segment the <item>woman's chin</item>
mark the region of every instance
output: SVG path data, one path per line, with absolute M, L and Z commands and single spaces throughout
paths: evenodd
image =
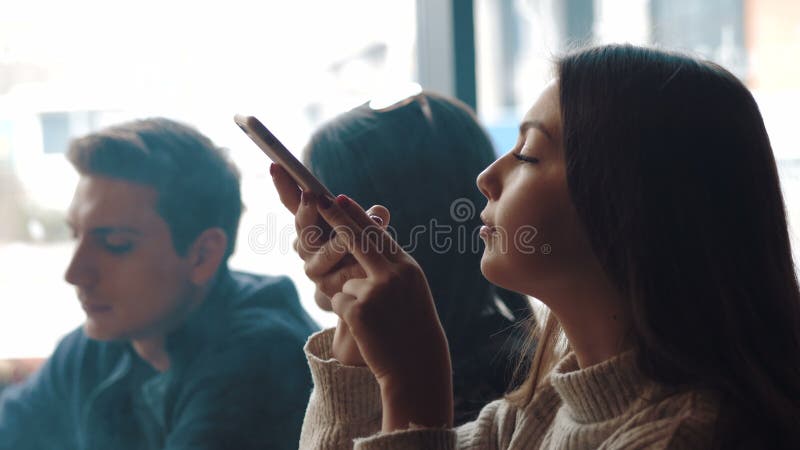
M 482 274 L 488 281 L 497 286 L 510 290 L 516 290 L 509 284 L 513 284 L 513 277 L 509 277 L 509 270 L 503 270 L 499 261 L 497 261 L 497 256 L 485 251 L 480 262 L 480 269 Z
M 502 288 L 529 296 L 537 297 L 542 287 L 552 285 L 552 279 L 546 278 L 553 273 L 547 271 L 547 267 L 535 265 L 530 259 L 510 259 L 508 254 L 501 254 L 484 251 L 480 263 L 480 271 L 486 279 L 493 284 Z

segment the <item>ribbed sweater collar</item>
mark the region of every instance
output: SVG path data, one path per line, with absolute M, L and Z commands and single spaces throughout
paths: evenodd
M 567 410 L 575 421 L 581 423 L 593 423 L 602 422 L 624 414 L 639 397 L 646 384 L 645 378 L 635 365 L 635 355 L 633 351 L 628 351 L 603 362 L 583 369 L 579 368 L 574 352 L 569 354 L 559 362 L 549 376 L 551 384 L 562 399 Z

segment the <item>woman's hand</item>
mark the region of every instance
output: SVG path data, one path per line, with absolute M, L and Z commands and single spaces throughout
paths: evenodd
M 288 173 L 280 165 L 274 164 L 269 168 L 282 203 L 295 217 L 296 238 L 293 245 L 295 250 L 304 261 L 306 274 L 315 284 L 324 297 L 330 297 L 340 291 L 344 282 L 352 278 L 364 278 L 366 273 L 348 252 L 342 241 L 335 236 L 330 240 L 331 228 L 317 213 L 317 197 L 303 193 Z M 389 222 L 389 211 L 385 208 L 377 204 L 368 211 L 370 218 L 364 226 L 387 226 Z M 317 303 L 327 303 L 321 299 Z
M 295 217 L 295 225 L 298 236 L 294 243 L 294 249 L 304 261 L 306 275 L 316 284 L 315 301 L 325 310 L 331 311 L 330 298 L 341 291 L 344 283 L 351 278 L 364 278 L 367 274 L 348 252 L 340 237 L 335 236 L 330 240 L 331 227 L 319 217 L 316 204 L 317 200 L 313 195 L 304 195 L 289 174 L 281 166 L 273 164 L 269 169 L 282 203 Z M 333 357 L 344 365 L 359 366 L 366 365 L 345 323 L 340 319 L 335 331 L 332 348 Z M 364 226 L 387 225 L 389 221 L 389 213 L 384 207 L 377 206 L 370 209 L 371 219 Z
M 333 310 L 340 317 L 333 343 L 334 358 L 345 364 L 367 365 L 375 375 L 380 385 L 383 399 L 383 431 L 407 428 L 411 424 L 434 427 L 452 426 L 453 409 L 451 369 L 446 339 L 437 315 L 424 274 L 415 261 L 382 229 L 375 226 L 376 221 L 388 224 L 388 211 L 379 207 L 366 212 L 352 200 L 342 196 L 335 203 L 311 197 L 301 199 L 300 189 L 280 166 L 273 165 L 271 172 L 283 204 L 295 215 L 298 237 L 295 247 L 306 263 L 306 272 L 322 292 L 331 297 Z M 336 233 L 330 240 L 324 222 L 330 223 Z M 321 222 L 313 209 L 318 211 L 326 221 Z
M 342 290 L 331 297 L 332 308 L 347 327 L 364 361 L 375 375 L 381 387 L 384 414 L 383 419 L 383 431 L 407 428 L 411 423 L 433 427 L 452 426 L 453 405 L 450 358 L 445 335 L 437 315 L 426 278 L 418 264 L 381 228 L 368 225 L 371 221 L 367 212 L 345 196 L 338 196 L 334 205 L 320 198 L 318 210 L 323 219 L 333 227 L 336 237 L 364 270 L 365 276 L 361 278 L 352 277 L 342 285 Z

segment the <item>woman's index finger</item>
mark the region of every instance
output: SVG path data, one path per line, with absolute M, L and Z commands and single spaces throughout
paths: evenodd
M 390 259 L 387 253 L 394 250 L 396 243 L 379 227 L 370 219 L 362 208 L 356 206 L 347 197 L 339 196 L 335 202 L 326 208 L 323 199 L 319 203 L 319 213 L 333 228 L 337 235 L 343 235 L 345 244 L 348 250 L 362 266 L 368 275 L 385 268 Z M 391 242 L 386 242 L 386 237 Z M 369 224 L 365 228 L 364 223 Z
M 344 210 L 352 219 L 364 229 L 371 242 L 376 244 L 375 249 L 381 253 L 387 260 L 394 261 L 399 252 L 404 252 L 391 235 L 370 216 L 360 204 L 348 197 L 343 195 L 338 198 L 337 205 Z M 386 210 L 387 219 L 389 214 L 388 210 Z M 381 206 L 384 210 L 387 208 Z
M 270 173 L 279 196 L 282 203 L 292 214 L 296 214 L 300 201 L 301 189 L 284 168 L 277 164 L 273 163 L 270 167 Z

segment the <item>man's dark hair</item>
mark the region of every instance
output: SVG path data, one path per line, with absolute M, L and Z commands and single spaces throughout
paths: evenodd
M 107 128 L 72 141 L 66 156 L 80 174 L 86 176 L 103 176 L 141 184 L 155 188 L 158 195 L 156 210 L 169 226 L 176 253 L 183 255 L 194 241 L 204 230 L 214 227 L 222 228 L 228 237 L 227 258 L 234 249 L 238 224 L 242 209 L 239 172 L 227 156 L 225 150 L 214 145 L 212 141 L 192 127 L 164 118 L 153 118 L 129 122 Z

